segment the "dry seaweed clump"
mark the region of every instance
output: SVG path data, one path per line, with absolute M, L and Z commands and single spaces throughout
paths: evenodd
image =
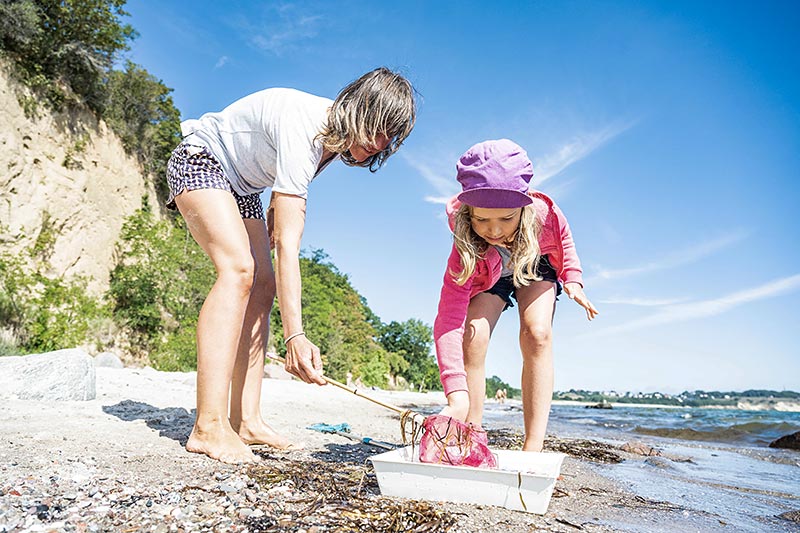
M 596 441 L 583 439 L 563 439 L 550 436 L 545 440 L 544 447 L 545 451 L 554 451 L 564 453 L 573 457 L 604 463 L 619 463 L 623 460 L 616 447 L 612 445 Z M 517 431 L 506 429 L 488 430 L 488 438 L 490 447 L 500 449 L 521 449 L 524 441 L 523 435 Z
M 299 461 L 284 458 L 275 461 L 268 457 L 248 469 L 248 474 L 264 492 L 281 496 L 282 504 L 262 509 L 258 516 L 251 516 L 243 519 L 250 533 L 269 533 L 302 531 L 383 532 L 447 532 L 456 522 L 455 517 L 429 503 L 380 497 L 376 478 L 371 466 L 303 460 Z

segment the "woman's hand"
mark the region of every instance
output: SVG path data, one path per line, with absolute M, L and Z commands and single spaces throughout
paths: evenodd
M 583 288 L 580 283 L 574 282 L 564 283 L 563 288 L 568 297 L 573 300 L 586 310 L 587 317 L 590 321 L 600 313 L 588 299 L 585 294 Z
M 290 373 L 296 376 L 307 383 L 315 383 L 319 385 L 327 385 L 322 373 L 322 362 L 319 348 L 305 337 L 305 334 L 292 337 L 287 344 L 287 350 L 285 358 L 285 369 Z

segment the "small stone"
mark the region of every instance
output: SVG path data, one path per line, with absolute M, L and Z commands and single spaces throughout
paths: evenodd
M 228 484 L 223 483 L 218 486 L 218 490 L 219 490 L 226 493 L 233 493 L 237 492 L 236 488 Z

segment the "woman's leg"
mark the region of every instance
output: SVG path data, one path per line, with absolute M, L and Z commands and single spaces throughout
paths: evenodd
M 183 192 L 174 199 L 193 237 L 212 260 L 217 272 L 217 279 L 201 309 L 197 326 L 197 411 L 195 424 L 186 446 L 188 451 L 205 454 L 212 458 L 231 463 L 252 461 L 256 458 L 231 427 L 228 416 L 229 393 L 236 355 L 248 300 L 253 283 L 254 263 L 250 250 L 250 243 L 235 200 L 229 192 L 215 189 L 204 189 Z
M 525 432 L 524 451 L 542 451 L 552 398 L 553 390 L 552 323 L 555 308 L 556 288 L 554 283 L 545 281 L 531 283 L 528 287 L 520 287 L 516 291 L 520 315 L 520 344 L 523 357 L 522 380 L 521 378 Z
M 482 422 L 484 401 L 486 394 L 485 371 L 485 361 L 491 334 L 506 304 L 497 294 L 481 293 L 471 299 L 466 320 L 463 346 L 464 360 L 469 392 L 469 407 L 466 422 L 481 426 Z
M 264 374 L 264 361 L 269 333 L 269 325 L 270 313 L 276 292 L 275 277 L 270 255 L 269 239 L 264 219 L 243 219 L 250 241 L 252 254 L 255 261 L 255 279 L 247 307 L 240 339 L 231 388 L 230 421 L 233 428 L 246 444 L 265 444 L 281 449 L 290 448 L 294 443 L 275 431 L 263 420 L 260 407 L 262 386 Z

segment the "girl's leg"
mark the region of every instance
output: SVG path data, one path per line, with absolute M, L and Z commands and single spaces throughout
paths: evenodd
M 197 326 L 197 410 L 195 424 L 186 446 L 188 451 L 206 454 L 212 458 L 231 463 L 254 461 L 256 458 L 231 427 L 228 417 L 228 405 L 231 380 L 244 317 L 253 282 L 254 262 L 250 250 L 250 243 L 235 200 L 227 191 L 212 189 L 185 191 L 174 199 L 193 237 L 212 260 L 217 272 L 217 279 L 201 309 Z
M 465 330 L 463 346 L 464 360 L 469 392 L 469 406 L 466 422 L 474 424 L 480 427 L 482 423 L 483 409 L 486 394 L 485 371 L 485 360 L 491 335 L 498 320 L 505 306 L 505 302 L 499 297 L 493 294 L 481 293 L 471 299 L 465 324 Z
M 230 421 L 233 428 L 246 444 L 265 444 L 281 449 L 289 448 L 293 443 L 266 424 L 262 418 L 260 406 L 262 385 L 264 374 L 264 361 L 269 331 L 270 313 L 276 291 L 274 270 L 271 262 L 269 242 L 265 221 L 256 219 L 243 219 L 249 238 L 256 269 L 254 283 L 245 314 L 232 381 L 230 412 Z
M 521 378 L 525 432 L 524 451 L 542 451 L 552 398 L 553 390 L 552 323 L 555 308 L 556 288 L 554 283 L 545 281 L 531 283 L 528 287 L 521 287 L 516 290 L 520 313 L 520 344 L 523 357 L 522 380 Z

